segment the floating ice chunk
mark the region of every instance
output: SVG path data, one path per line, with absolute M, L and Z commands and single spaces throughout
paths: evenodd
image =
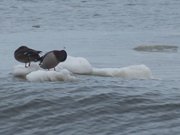
M 24 67 L 24 65 L 18 65 L 14 67 L 13 71 L 13 75 L 17 77 L 23 77 L 30 81 L 40 81 L 38 82 L 47 81 L 69 81 L 74 80 L 77 78 L 72 74 L 82 74 L 99 76 L 116 77 L 120 77 L 130 79 L 154 79 L 151 71 L 146 65 L 134 65 L 126 67 L 118 68 L 93 68 L 89 62 L 84 58 L 80 57 L 76 57 L 68 56 L 66 61 L 61 63 L 56 67 L 56 71 L 50 70 L 51 71 L 41 69 L 38 64 L 31 64 L 31 66 L 27 68 Z
M 76 79 L 76 77 L 71 75 L 71 74 L 68 70 L 64 69 L 58 72 L 56 71 L 50 71 L 40 70 L 29 73 L 26 77 L 27 80 L 35 82 L 50 81 L 71 81 Z
M 95 75 L 100 76 L 115 77 L 119 77 L 133 79 L 151 79 L 153 78 L 151 70 L 146 66 L 144 65 L 134 65 L 130 66 L 121 68 L 94 68 L 92 74 Z
M 61 66 L 66 69 L 67 69 L 73 73 L 80 74 L 89 74 L 91 73 L 93 68 L 92 67 L 90 63 L 89 64 L 88 60 L 82 57 L 76 57 L 68 56 L 65 62 L 60 63 L 57 68 L 61 68 Z
M 12 74 L 17 77 L 24 77 L 28 74 L 32 72 L 40 69 L 39 65 L 35 64 L 31 64 L 31 66 L 26 68 L 25 67 L 24 65 L 20 65 L 14 66 Z

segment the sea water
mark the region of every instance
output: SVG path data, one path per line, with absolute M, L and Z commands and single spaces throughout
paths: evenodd
M 179 100 L 180 94 L 180 79 L 179 75 L 180 71 L 180 56 L 179 52 L 180 42 L 180 9 L 179 11 L 180 1 L 176 0 L 154 0 L 150 1 L 144 0 L 134 0 L 130 1 L 122 0 L 93 0 L 89 1 L 85 0 L 70 1 L 60 0 L 46 0 L 42 1 L 30 0 L 2 0 L 0 3 L 0 63 L 0 134 L 7 135 L 30 135 L 34 134 L 43 135 L 49 134 L 56 135 L 84 135 L 88 134 L 101 135 L 140 135 L 162 134 L 160 135 L 180 134 L 180 104 Z M 65 49 L 68 55 L 67 60 L 61 63 L 56 67 L 56 72 L 52 68 L 50 71 L 39 68 L 39 63 L 31 63 L 31 67 L 25 68 L 23 63 L 20 63 L 14 59 L 14 52 L 20 45 L 27 45 L 28 47 L 43 51 L 40 55 L 44 55 L 47 51 Z M 138 47 L 147 49 L 134 50 Z

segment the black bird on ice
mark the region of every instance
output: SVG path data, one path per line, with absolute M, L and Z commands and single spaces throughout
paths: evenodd
M 15 59 L 20 62 L 25 63 L 25 67 L 28 68 L 26 67 L 30 66 L 31 62 L 36 62 L 40 60 L 40 58 L 41 58 L 39 54 L 42 52 L 40 51 L 39 51 L 29 48 L 26 46 L 20 46 L 19 48 L 15 50 L 14 55 Z M 28 63 L 28 66 L 27 65 Z

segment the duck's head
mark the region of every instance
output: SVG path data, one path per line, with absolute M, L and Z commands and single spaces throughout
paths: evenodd
M 54 50 L 53 52 L 56 57 L 58 61 L 62 62 L 66 60 L 67 56 L 67 52 L 64 50 L 58 51 L 60 50 Z

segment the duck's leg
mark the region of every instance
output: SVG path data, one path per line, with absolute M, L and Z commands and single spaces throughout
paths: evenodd
M 42 63 L 41 61 L 39 64 L 39 67 Z
M 28 67 L 26 62 L 25 64 L 25 68 L 27 68 Z
M 28 67 L 30 67 L 30 57 L 28 57 L 28 64 L 29 62 Z
M 54 71 L 56 71 L 55 67 L 54 66 Z

